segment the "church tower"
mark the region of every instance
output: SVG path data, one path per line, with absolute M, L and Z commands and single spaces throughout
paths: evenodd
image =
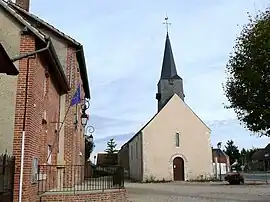
M 176 94 L 184 101 L 183 82 L 182 77 L 178 76 L 175 64 L 172 50 L 168 32 L 167 31 L 163 61 L 160 79 L 158 83 L 158 91 L 156 95 L 156 99 L 158 100 L 158 111 L 160 111 L 166 104 L 173 95 Z

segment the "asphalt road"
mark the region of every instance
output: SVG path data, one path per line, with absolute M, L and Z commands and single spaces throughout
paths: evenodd
M 257 202 L 270 202 L 270 185 L 229 185 L 222 183 L 199 183 L 177 182 L 173 182 L 171 183 L 155 183 L 151 184 L 135 183 L 126 183 L 125 185 L 128 193 L 129 201 L 136 202 L 175 202 L 179 201 L 184 202 L 240 202 L 244 201 Z

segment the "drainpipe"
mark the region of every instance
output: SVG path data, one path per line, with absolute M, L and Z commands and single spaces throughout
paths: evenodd
M 36 51 L 20 56 L 16 57 L 12 59 L 12 62 L 26 58 L 27 58 L 27 64 L 26 77 L 25 96 L 24 105 L 23 124 L 22 138 L 21 153 L 21 162 L 20 173 L 19 192 L 19 202 L 22 202 L 22 194 L 23 176 L 24 158 L 25 140 L 25 135 L 26 117 L 27 106 L 28 88 L 29 70 L 30 63 L 30 59 L 32 59 L 36 58 L 36 54 L 39 53 L 40 53 L 49 49 L 50 42 L 48 42 L 46 47 Z
M 50 42 L 49 40 L 46 47 L 35 51 L 30 53 L 25 54 L 21 56 L 22 55 L 12 58 L 14 59 L 11 59 L 12 62 L 16 62 L 15 61 L 30 57 L 30 56 L 37 55 L 35 54 L 40 53 L 49 49 L 50 43 Z

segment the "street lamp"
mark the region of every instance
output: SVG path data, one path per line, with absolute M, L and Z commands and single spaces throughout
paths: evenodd
M 88 117 L 86 113 L 83 113 L 81 116 L 81 123 L 84 128 L 87 124 L 88 118 Z
M 221 174 L 221 164 L 220 160 L 221 148 L 221 144 L 223 143 L 219 142 L 217 145 L 218 150 L 219 148 L 218 155 L 219 159 L 218 157 L 219 167 L 219 173 L 220 181 L 222 181 Z
M 93 137 L 92 133 L 89 137 L 89 140 L 92 144 L 93 142 Z
M 268 178 L 267 173 L 268 161 L 269 153 L 265 153 L 264 155 L 265 159 L 264 163 L 265 161 L 265 167 L 266 179 L 266 183 L 268 183 L 268 179 L 267 176 Z
M 96 156 L 94 156 L 94 163 L 96 166 Z
M 87 124 L 88 118 L 88 114 L 87 116 L 86 111 L 90 106 L 89 101 L 85 99 L 83 104 L 81 106 L 82 110 L 81 121 L 82 126 L 85 127 Z

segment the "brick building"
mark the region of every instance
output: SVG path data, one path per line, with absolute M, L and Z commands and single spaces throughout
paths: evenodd
M 90 99 L 90 93 L 87 73 L 83 49 L 81 44 L 31 13 L 29 13 L 29 0 L 18 0 L 14 3 L 0 0 L 0 41 L 7 53 L 14 63 L 20 73 L 17 77 L 13 77 L 1 76 L 0 82 L 1 90 L 0 98 L 1 102 L 0 107 L 0 152 L 6 151 L 16 157 L 14 196 L 14 201 L 18 201 L 22 148 L 22 134 L 25 130 L 25 137 L 22 196 L 22 201 L 35 201 L 37 196 L 38 183 L 37 178 L 38 174 L 37 165 L 62 165 L 55 168 L 48 178 L 56 180 L 56 175 L 62 174 L 64 165 L 84 165 L 84 145 L 83 128 L 81 125 L 80 116 L 81 110 L 79 105 L 70 107 L 71 100 L 78 86 L 80 86 L 81 92 L 81 99 Z M 72 176 L 70 180 L 66 180 L 62 186 L 69 186 L 74 183 Z
M 220 172 L 222 176 L 230 172 L 230 160 L 229 156 L 220 149 L 216 148 L 212 148 L 212 152 L 213 170 L 214 174 L 216 178 L 219 178 Z

